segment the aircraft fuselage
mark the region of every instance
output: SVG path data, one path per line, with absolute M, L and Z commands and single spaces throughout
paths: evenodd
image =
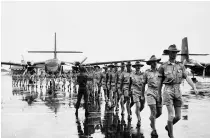
M 46 61 L 45 64 L 45 72 L 48 73 L 59 73 L 61 70 L 61 61 L 60 61 L 57 59 L 50 59 Z

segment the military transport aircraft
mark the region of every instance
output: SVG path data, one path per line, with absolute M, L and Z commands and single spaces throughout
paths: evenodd
M 9 62 L 1 62 L 1 64 L 5 65 L 9 65 L 22 66 L 26 69 L 24 73 L 27 72 L 29 72 L 35 69 L 35 68 L 44 67 L 47 74 L 52 73 L 54 74 L 61 73 L 63 69 L 63 65 L 67 65 L 65 64 L 70 62 L 67 62 L 58 60 L 57 55 L 57 53 L 83 53 L 79 51 L 57 51 L 56 48 L 56 32 L 55 35 L 55 44 L 54 51 L 27 51 L 30 53 L 54 53 L 54 57 L 55 58 L 44 61 L 40 62 L 34 62 L 34 63 L 29 61 L 25 63 L 23 62 L 19 63 Z

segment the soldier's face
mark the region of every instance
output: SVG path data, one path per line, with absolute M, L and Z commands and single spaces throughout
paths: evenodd
M 136 66 L 135 68 L 137 72 L 138 71 L 140 70 L 140 66 Z
M 178 52 L 173 51 L 169 51 L 169 58 L 173 60 L 176 59 L 177 53 Z
M 154 68 L 157 66 L 157 62 L 151 62 L 151 67 Z

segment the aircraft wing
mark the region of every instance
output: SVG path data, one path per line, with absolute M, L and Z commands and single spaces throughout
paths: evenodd
M 144 61 L 144 59 L 136 59 L 132 60 L 126 60 L 112 61 L 101 62 L 87 63 L 82 65 L 92 65 L 90 66 L 99 65 L 107 64 L 116 63 L 127 62 L 140 61 Z
M 74 65 L 74 62 L 69 62 L 61 61 L 61 65 L 71 65 L 69 64 Z
M 21 66 L 25 66 L 26 64 L 19 63 L 9 62 L 1 62 L 1 65 L 10 65 Z
M 42 61 L 43 62 L 35 62 L 34 61 L 33 66 L 41 65 L 44 65 L 46 63 Z
M 210 66 L 210 63 L 201 63 L 201 65 L 205 67 Z
M 180 55 L 179 53 L 176 55 L 183 56 L 189 55 L 194 56 L 208 56 L 210 54 L 185 54 L 181 53 Z M 162 55 L 169 55 L 164 53 L 163 53 Z

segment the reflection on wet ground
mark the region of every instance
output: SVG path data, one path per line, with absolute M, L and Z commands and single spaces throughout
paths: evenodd
M 135 105 L 132 109 L 133 114 L 131 122 L 127 120 L 127 115 L 121 116 L 121 108 L 118 113 L 112 109 L 108 109 L 102 97 L 100 108 L 96 103 L 89 104 L 90 113 L 86 118 L 85 115 L 84 105 L 82 103 L 77 117 L 75 114 L 76 94 L 67 91 L 60 91 L 54 96 L 48 95 L 46 88 L 41 89 L 35 87 L 33 91 L 29 92 L 26 88 L 17 88 L 19 87 L 12 88 L 11 84 L 12 84 L 10 76 L 2 76 L 1 100 L 2 132 L 1 136 L 4 138 L 38 138 L 42 137 L 49 138 L 68 138 L 66 137 L 75 138 L 86 138 L 88 137 L 99 138 L 103 137 L 108 138 L 151 138 L 150 134 L 151 132 L 149 117 L 150 115 L 150 111 L 146 104 L 144 109 L 141 113 L 141 128 L 136 128 L 137 119 L 135 113 Z M 210 132 L 208 129 L 210 124 L 208 120 L 210 113 L 210 97 L 201 95 L 197 96 L 194 95 L 189 93 L 184 93 L 183 98 L 184 103 L 182 107 L 182 120 L 174 126 L 174 133 L 176 138 L 210 138 Z M 166 108 L 163 106 L 163 113 L 160 118 L 157 119 L 157 123 L 156 125 L 159 138 L 168 138 L 167 133 L 164 128 L 167 120 L 167 115 Z

